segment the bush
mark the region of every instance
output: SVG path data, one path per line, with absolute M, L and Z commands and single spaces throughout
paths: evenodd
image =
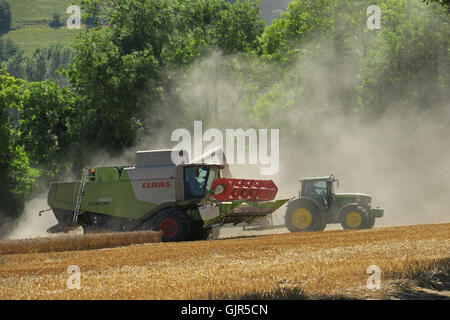
M 49 26 L 53 28 L 58 28 L 62 26 L 61 19 L 61 14 L 54 12 L 52 15 L 52 19 L 49 23 Z

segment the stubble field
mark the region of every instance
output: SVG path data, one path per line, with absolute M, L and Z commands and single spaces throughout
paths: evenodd
M 420 298 L 449 299 L 450 231 L 450 223 L 382 228 L 360 231 L 337 230 L 314 233 L 291 233 L 232 239 L 201 241 L 197 242 L 137 244 L 124 247 L 92 250 L 1 255 L 0 260 L 0 299 L 220 299 L 224 298 L 311 299 L 329 299 L 342 298 L 371 299 Z M 376 265 L 380 272 L 380 290 L 367 289 L 367 280 L 371 275 L 367 273 L 368 266 Z M 71 264 L 80 267 L 80 289 L 68 289 L 67 280 L 73 275 L 66 272 Z

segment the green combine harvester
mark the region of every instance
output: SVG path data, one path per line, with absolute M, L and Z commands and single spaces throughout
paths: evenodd
M 321 177 L 305 179 L 300 180 L 301 184 L 301 189 L 298 196 L 290 200 L 287 205 L 285 220 L 286 227 L 292 232 L 317 231 L 323 231 L 327 224 L 337 223 L 341 223 L 344 229 L 369 229 L 373 228 L 376 219 L 384 216 L 384 210 L 378 207 L 372 209 L 372 198 L 369 194 L 353 193 L 335 193 L 335 185 L 340 182 L 332 175 L 328 177 Z
M 158 150 L 154 151 L 137 151 L 135 166 L 124 166 L 84 168 L 81 181 L 52 183 L 48 195 L 48 204 L 59 223 L 48 229 L 49 233 L 67 232 L 82 227 L 85 233 L 92 232 L 153 230 L 162 231 L 162 241 L 205 240 L 212 230 L 225 224 L 251 223 L 268 215 L 284 204 L 287 200 L 272 201 L 275 197 L 278 190 L 275 184 L 270 180 L 254 180 L 225 178 L 230 174 L 227 163 L 204 163 L 205 158 L 212 159 L 210 154 L 190 163 L 188 153 L 182 150 Z M 174 153 L 182 160 L 178 165 L 171 160 Z M 220 159 L 226 159 L 220 149 L 215 153 L 222 153 Z

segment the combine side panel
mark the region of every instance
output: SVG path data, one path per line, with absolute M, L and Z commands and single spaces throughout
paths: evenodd
M 51 183 L 49 192 L 48 197 L 48 205 L 52 208 L 58 208 L 64 210 L 72 211 L 73 212 L 75 204 L 76 197 L 76 193 L 79 187 L 79 182 L 59 182 L 57 183 Z

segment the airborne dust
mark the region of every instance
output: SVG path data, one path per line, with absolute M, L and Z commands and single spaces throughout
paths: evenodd
M 335 175 L 340 181 L 339 192 L 352 192 L 367 193 L 373 196 L 372 205 L 385 208 L 385 217 L 377 220 L 375 226 L 386 226 L 450 222 L 448 200 L 450 193 L 450 151 L 449 136 L 450 101 L 438 101 L 424 110 L 419 110 L 402 96 L 392 99 L 387 106 L 381 106 L 384 111 L 372 117 L 366 112 L 348 111 L 339 97 L 355 88 L 359 83 L 358 55 L 343 60 L 326 39 L 316 39 L 304 44 L 299 48 L 320 48 L 317 54 L 304 55 L 282 76 L 279 66 L 237 56 L 226 57 L 217 52 L 212 52 L 206 57 L 186 68 L 177 70 L 174 93 L 160 105 L 157 114 L 149 112 L 148 117 L 157 117 L 162 126 L 157 126 L 151 136 L 144 137 L 143 142 L 133 150 L 128 150 L 120 157 L 113 159 L 101 151 L 93 157 L 90 166 L 134 164 L 134 151 L 173 147 L 177 143 L 170 141 L 171 132 L 178 128 L 192 129 L 194 120 L 202 120 L 204 129 L 218 128 L 225 134 L 225 129 L 250 128 L 280 129 L 279 172 L 273 176 L 259 176 L 259 165 L 231 165 L 234 177 L 273 179 L 279 188 L 278 199 L 289 198 L 297 195 L 299 187 L 298 180 L 305 177 Z M 15 238 L 45 235 L 45 230 L 56 222 L 49 211 L 42 217 L 37 216 L 38 211 L 46 208 L 46 195 L 43 189 L 44 194 L 28 203 L 24 217 L 10 237 Z M 444 73 L 450 73 L 448 64 L 444 59 L 438 68 Z M 277 223 L 282 223 L 284 212 L 283 207 L 275 213 Z M 357 52 L 362 43 L 350 43 L 351 51 Z M 416 85 L 427 88 L 426 76 Z M 152 104 L 144 98 L 142 103 Z

